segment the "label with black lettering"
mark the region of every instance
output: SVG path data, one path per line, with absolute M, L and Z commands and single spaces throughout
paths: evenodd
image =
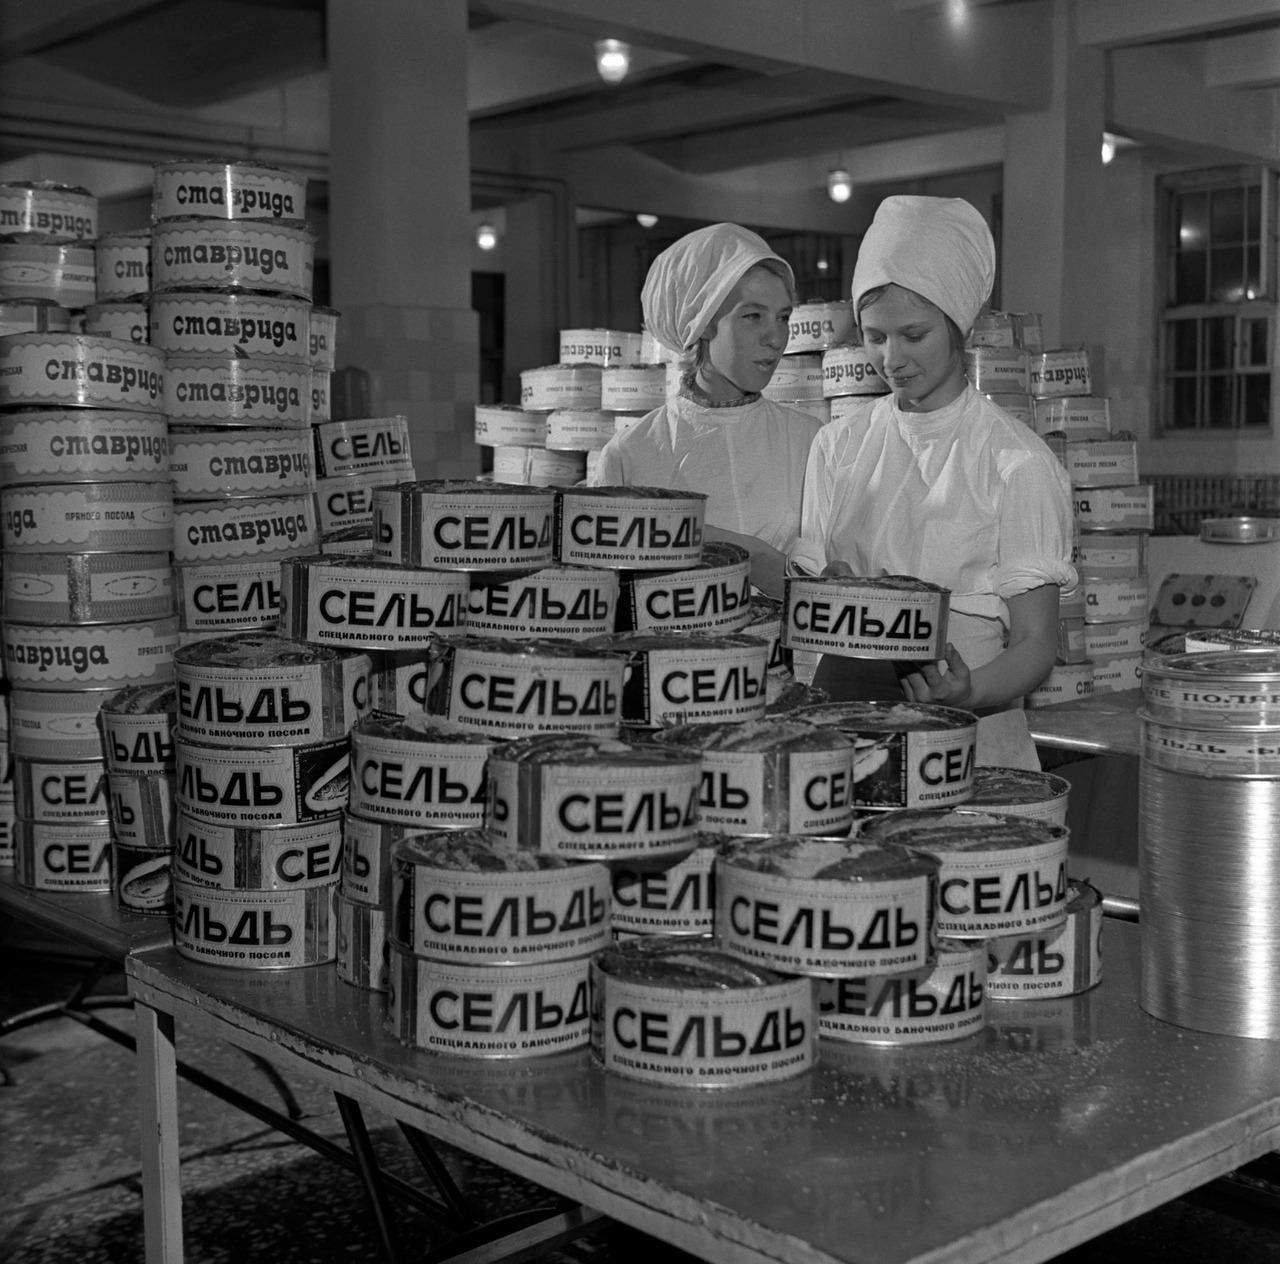
M 173 656 L 177 646 L 177 618 L 149 622 L 69 627 L 47 627 L 6 622 L 3 626 L 4 673 L 13 684 L 39 689 L 67 690 L 120 688 L 145 682 L 162 682 L 173 679 Z
M 54 333 L 33 333 L 9 335 L 0 346 L 0 406 L 78 407 L 160 412 L 166 359 L 161 349 L 89 336 Z
M 217 562 L 173 567 L 181 629 L 187 632 L 217 633 L 276 629 L 282 605 L 280 561 L 251 561 L 236 563 Z
M 356 474 L 399 470 L 411 464 L 410 438 L 407 417 L 400 415 L 327 422 L 312 426 L 315 451 L 317 477 L 326 479 Z
M 155 292 L 151 299 L 150 343 L 156 348 L 179 355 L 228 356 L 279 359 L 308 364 L 309 303 L 299 299 L 226 291 Z
M 46 553 L 131 552 L 167 552 L 172 544 L 174 521 L 171 489 L 160 482 L 110 482 L 6 488 L 0 496 L 3 547 L 6 552 Z
M 106 822 L 67 824 L 49 824 L 16 818 L 13 827 L 15 875 L 19 885 L 42 891 L 109 892 L 112 888 L 111 847 L 110 825 Z
M 486 796 L 486 764 L 492 745 L 472 740 L 450 740 L 442 734 L 439 741 L 377 738 L 358 732 L 352 735 L 353 755 L 350 809 L 370 820 L 443 827 L 482 825 Z
M 266 970 L 298 967 L 333 961 L 336 955 L 337 921 L 334 907 L 336 884 L 284 891 L 225 891 L 193 886 L 175 872 L 174 881 L 174 944 L 181 955 L 207 963 Z
M 827 577 L 811 579 L 793 577 L 786 580 L 787 619 L 784 636 L 787 647 L 876 660 L 937 660 L 945 653 L 950 593 L 934 585 Z
M 1086 991 L 1099 983 L 1102 976 L 1101 934 L 1103 921 L 1101 902 L 1093 892 L 1093 899 L 1078 901 L 1073 898 L 1066 923 L 1058 929 L 1035 935 L 1007 937 L 987 941 L 988 995 L 993 999 L 1018 999 L 1071 996 Z
M 921 849 L 938 857 L 942 865 L 938 888 L 937 933 L 958 938 L 988 938 L 1015 931 L 1027 932 L 1058 927 L 1065 921 L 1068 895 L 1066 876 L 1067 831 L 1061 829 L 1054 840 L 1021 846 L 990 849 L 974 844 L 962 849 L 947 847 L 943 839 L 921 843 Z M 910 842 L 905 835 L 894 841 Z
M 565 564 L 631 569 L 671 569 L 695 565 L 701 560 L 706 497 L 699 495 L 643 495 L 645 489 L 637 489 L 631 494 L 620 488 L 600 489 L 567 489 L 556 499 L 556 527 L 557 557 Z
M 643 935 L 709 935 L 713 928 L 715 897 L 714 864 L 718 848 L 704 844 L 669 868 L 630 868 L 623 862 L 612 863 L 612 926 L 616 937 L 620 931 Z
M 265 164 L 248 161 L 229 162 L 176 160 L 156 165 L 154 170 L 152 212 L 152 223 L 184 216 L 237 220 L 301 220 L 306 213 L 306 181 L 304 176 Z
M 204 431 L 177 429 L 170 431 L 170 459 L 174 497 L 180 500 L 216 499 L 222 497 L 304 493 L 311 491 L 314 479 L 310 438 L 302 431 L 274 430 Z
M 859 736 L 855 739 L 853 800 L 856 807 L 889 808 L 948 807 L 968 799 L 972 793 L 976 752 L 976 723 L 961 728 L 909 730 Z
M 172 773 L 161 772 L 148 774 L 113 773 L 108 777 L 110 794 L 110 817 L 116 840 L 135 847 L 157 850 L 171 850 L 174 843 L 175 810 Z
M 18 815 L 28 820 L 47 823 L 61 823 L 99 821 L 107 819 L 109 799 L 105 767 L 102 759 L 75 763 L 46 761 L 18 755 L 14 760 L 14 789 Z
M 845 833 L 853 819 L 853 779 L 849 747 L 828 750 L 765 752 L 703 750 L 700 798 L 700 822 L 703 829 L 726 834 L 796 833 L 821 835 Z
M 250 558 L 254 556 L 299 554 L 317 552 L 318 544 L 315 497 L 308 494 L 260 500 L 239 500 L 194 502 L 177 506 L 173 518 L 173 549 L 175 562 L 179 564 Z
M 822 358 L 822 392 L 825 399 L 847 396 L 877 396 L 888 392 L 888 387 L 873 365 L 864 348 L 857 346 L 835 346 L 825 351 Z
M 554 636 L 580 640 L 613 632 L 619 595 L 618 571 L 559 566 L 545 568 L 528 575 L 495 582 L 482 575 L 473 576 L 468 598 L 467 631 L 509 637 Z
M 763 643 L 717 647 L 691 642 L 688 647 L 643 649 L 630 653 L 629 672 L 623 694 L 623 715 L 628 723 L 651 727 L 660 727 L 697 722 L 760 720 L 765 714 L 768 647 Z
M 146 413 L 87 410 L 12 414 L 0 418 L 0 481 L 2 485 L 107 481 L 164 481 L 169 470 L 167 426 L 164 417 Z
M 185 811 L 178 815 L 175 833 L 175 867 L 185 882 L 215 889 L 252 891 L 289 890 L 331 885 L 338 880 L 343 860 L 344 836 L 341 820 L 329 819 L 290 826 L 240 828 L 207 822 Z

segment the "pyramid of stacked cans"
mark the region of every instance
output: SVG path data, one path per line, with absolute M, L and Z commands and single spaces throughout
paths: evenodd
M 137 320 L 149 283 L 136 241 L 119 250 L 110 238 L 95 252 L 97 205 L 91 194 L 57 185 L 22 185 L 0 191 L 0 214 L 19 231 L 7 241 L 8 282 L 25 275 L 42 293 L 6 294 L 6 328 L 20 327 L 0 340 L 0 515 L 3 519 L 4 642 L 17 816 L 15 836 L 19 881 L 42 890 L 110 890 L 111 882 L 109 795 L 99 723 L 99 709 L 133 687 L 170 682 L 177 631 L 170 557 L 172 510 L 164 403 L 164 355 L 146 344 Z M 122 783 L 122 844 L 143 838 L 149 811 L 129 782 Z M 120 892 L 122 901 L 151 912 L 157 902 L 150 876 Z
M 1049 705 L 1094 693 L 1136 689 L 1150 618 L 1145 546 L 1154 524 L 1153 487 L 1139 483 L 1136 442 L 1129 434 L 1113 431 L 1108 399 L 1092 394 L 1092 376 L 1087 352 L 1077 349 L 1044 351 L 1037 315 L 985 312 L 977 319 L 965 361 L 973 384 L 1044 437 L 1066 469 L 1071 480 L 1075 532 L 1073 560 L 1082 582 L 1061 604 L 1058 663 L 1043 684 L 1028 697 L 1029 706 Z

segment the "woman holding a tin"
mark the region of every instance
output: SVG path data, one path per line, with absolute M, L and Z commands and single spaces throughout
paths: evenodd
M 592 484 L 653 486 L 706 493 L 706 537 L 738 544 L 750 551 L 752 584 L 772 597 L 781 597 L 785 564 L 800 532 L 800 500 L 809 448 L 820 426 L 815 418 L 761 396 L 787 346 L 795 289 L 791 267 L 756 234 L 727 222 L 689 233 L 658 256 L 649 270 L 641 296 L 646 327 L 659 342 L 679 355 L 683 371 L 681 393 L 604 447 Z
M 949 643 L 944 658 L 901 671 L 901 691 L 914 701 L 943 703 L 981 712 L 1012 708 L 1048 674 L 1056 659 L 1059 587 L 1073 587 L 1071 502 L 1067 476 L 1044 441 L 969 385 L 964 369 L 963 343 L 993 286 L 995 243 L 979 211 L 962 200 L 897 195 L 882 202 L 861 245 L 851 291 L 866 353 L 892 389 L 870 411 L 823 428 L 813 446 L 806 475 L 801 542 L 792 553 L 792 566 L 799 572 L 865 576 L 910 575 L 950 589 Z M 864 697 L 855 660 L 824 656 L 814 680 L 838 699 Z

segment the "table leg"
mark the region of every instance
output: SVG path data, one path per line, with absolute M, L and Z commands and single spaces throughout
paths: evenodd
M 396 1242 L 391 1212 L 377 1159 L 365 1126 L 359 1103 L 346 1095 L 335 1092 L 334 1096 L 359 1172 L 360 1177 L 374 1220 L 386 1264 L 399 1264 L 400 1256 Z
M 173 1016 L 139 1002 L 135 1006 L 136 1021 L 139 1116 L 144 1204 L 145 1264 L 183 1264 L 183 1238 L 177 1104 L 176 1059 Z

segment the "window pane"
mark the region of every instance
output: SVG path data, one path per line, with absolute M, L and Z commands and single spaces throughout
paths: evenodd
M 1194 319 L 1169 322 L 1169 368 L 1175 371 L 1193 372 L 1198 368 L 1197 353 L 1197 336 L 1198 322 Z
M 1257 242 L 1261 239 L 1261 186 L 1253 185 L 1248 188 L 1247 199 L 1247 230 L 1248 240 Z
M 1175 429 L 1194 429 L 1196 422 L 1196 397 L 1197 379 L 1193 377 L 1174 378 L 1170 383 L 1171 406 L 1169 410 L 1169 427 Z
M 1268 331 L 1269 322 L 1264 318 L 1245 319 L 1241 322 L 1239 364 L 1243 367 L 1268 365 L 1269 361 L 1268 350 Z
M 1243 296 L 1244 291 L 1243 264 L 1243 250 L 1238 246 L 1211 250 L 1211 298 L 1216 301 L 1239 301 Z
M 1179 244 L 1183 249 L 1201 247 L 1208 245 L 1208 197 L 1205 192 L 1183 194 L 1179 199 L 1180 204 L 1179 229 Z
M 1206 251 L 1190 251 L 1178 253 L 1176 264 L 1175 292 L 1173 299 L 1173 306 L 1206 302 Z
M 1230 189 L 1219 189 L 1212 192 L 1211 211 L 1211 233 L 1213 245 L 1224 245 L 1242 241 L 1244 236 L 1244 188 L 1239 187 Z
M 1249 246 L 1246 251 L 1246 298 L 1252 299 L 1261 297 L 1260 256 L 1260 248 L 1256 246 Z
M 1269 424 L 1270 374 L 1248 374 L 1241 379 L 1243 398 L 1243 410 L 1242 425 L 1247 426 L 1265 426 Z
M 1231 409 L 1231 390 L 1232 378 L 1227 375 L 1216 375 L 1208 378 L 1205 382 L 1205 412 L 1204 423 L 1205 427 L 1214 429 L 1231 428 L 1233 424 Z
M 1234 320 L 1228 316 L 1223 317 L 1206 318 L 1204 322 L 1204 367 L 1208 369 L 1226 369 L 1232 367 Z

